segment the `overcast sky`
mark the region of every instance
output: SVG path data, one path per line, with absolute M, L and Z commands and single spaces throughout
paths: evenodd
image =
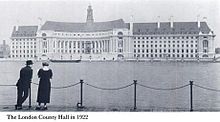
M 23 25 L 40 25 L 41 21 L 37 18 L 42 18 L 42 24 L 48 20 L 52 21 L 69 22 L 85 22 L 86 18 L 86 14 L 88 5 L 91 4 L 93 9 L 94 19 L 99 22 L 113 20 L 122 18 L 126 22 L 130 22 L 130 16 L 133 15 L 135 22 L 156 22 L 158 18 L 156 17 L 160 16 L 160 21 L 164 22 L 169 21 L 170 16 L 174 16 L 174 21 L 182 22 L 180 21 L 197 21 L 197 16 L 200 15 L 201 22 L 203 17 L 207 17 L 207 22 L 209 26 L 214 32 L 216 35 L 216 45 L 220 47 L 220 26 L 218 22 L 220 19 L 220 4 L 219 0 L 77 0 L 58 0 L 60 1 L 52 0 L 33 0 L 25 1 L 11 0 L 9 1 L 0 1 L 0 41 L 1 44 L 3 39 L 4 40 L 10 41 L 10 36 L 14 26 Z

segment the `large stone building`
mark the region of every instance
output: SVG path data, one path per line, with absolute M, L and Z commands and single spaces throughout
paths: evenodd
M 208 27 L 207 23 L 198 21 L 194 22 L 172 22 L 174 21 L 166 22 L 144 23 L 134 23 L 133 21 L 126 23 L 121 19 L 104 22 L 94 22 L 92 6 L 89 6 L 87 10 L 87 17 L 86 22 L 80 23 L 57 22 L 51 21 L 46 21 L 44 25 L 38 30 L 37 26 L 20 26 L 17 31 L 14 27 L 11 39 L 12 39 L 11 58 L 33 58 L 41 60 L 42 59 L 71 59 L 94 60 L 115 60 L 119 59 L 160 60 L 164 59 L 169 60 L 185 60 L 211 59 L 215 56 L 214 39 L 215 36 L 212 30 Z
M 18 28 L 14 27 L 11 37 L 11 55 L 10 57 L 14 59 L 30 59 L 37 58 L 36 55 L 36 35 L 38 28 L 37 26 L 19 26 Z

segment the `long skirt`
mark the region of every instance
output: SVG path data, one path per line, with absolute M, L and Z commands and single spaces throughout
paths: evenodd
M 37 102 L 40 103 L 50 103 L 50 99 L 51 85 L 50 80 L 40 80 L 38 89 Z

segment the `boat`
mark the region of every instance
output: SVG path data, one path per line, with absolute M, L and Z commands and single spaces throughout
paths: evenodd
M 74 60 L 59 60 L 51 59 L 50 61 L 54 63 L 78 63 L 82 61 L 80 59 Z

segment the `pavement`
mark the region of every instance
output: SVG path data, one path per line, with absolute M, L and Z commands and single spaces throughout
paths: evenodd
M 29 110 L 29 107 L 24 105 L 22 110 L 15 110 L 15 107 L 12 105 L 0 105 L 0 112 L 189 112 L 189 109 L 187 108 L 164 108 L 154 107 L 142 108 L 138 108 L 135 110 L 131 107 L 112 107 L 108 108 L 98 107 L 94 107 L 86 106 L 82 108 L 78 108 L 75 106 L 68 106 L 48 105 L 48 110 L 35 110 L 36 106 L 32 106 Z M 220 109 L 211 109 L 199 108 L 201 109 L 196 109 L 193 111 L 202 112 L 219 112 L 220 110 Z

